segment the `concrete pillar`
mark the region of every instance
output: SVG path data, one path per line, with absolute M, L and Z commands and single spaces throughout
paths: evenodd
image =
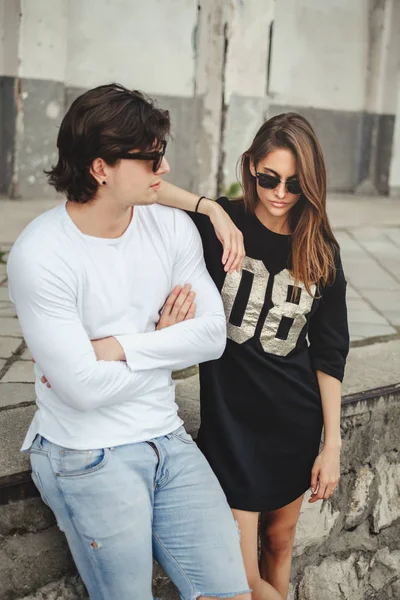
M 55 162 L 57 156 L 55 143 L 59 124 L 64 111 L 64 87 L 67 46 L 67 0 L 6 0 L 4 4 L 4 72 L 2 89 L 3 121 L 3 180 L 2 191 L 11 197 L 43 195 L 54 195 L 53 191 L 44 184 L 45 177 L 42 171 Z
M 400 198 L 400 65 L 399 65 L 397 81 L 397 105 L 395 125 L 393 145 L 391 164 L 390 171 L 389 186 L 390 194 L 391 196 Z
M 20 20 L 20 0 L 1 0 L 0 5 L 0 194 L 10 194 L 13 187 L 13 177 L 15 165 L 15 137 L 16 115 L 15 86 L 15 76 L 18 70 L 18 55 Z
M 374 195 L 380 193 L 387 194 L 389 189 L 389 170 L 393 139 L 395 106 L 396 102 L 397 61 L 400 54 L 400 3 L 396 0 L 369 0 L 369 56 L 366 86 L 366 105 L 362 123 L 360 144 L 361 150 L 359 168 L 359 183 L 356 189 L 356 193 Z
M 223 136 L 221 141 L 222 149 L 219 184 L 221 189 L 227 191 L 237 180 L 237 165 L 239 156 L 250 144 L 257 130 L 265 119 L 267 114 L 268 98 L 267 94 L 270 44 L 272 33 L 272 25 L 274 14 L 274 0 L 248 0 L 244 2 L 235 1 L 230 30 L 229 42 L 227 52 L 223 114 L 224 120 Z
M 225 77 L 227 54 L 227 48 L 229 43 L 230 25 L 234 8 L 234 0 L 199 0 L 199 16 L 196 37 L 196 56 L 195 95 L 202 98 L 202 112 L 197 144 L 198 144 L 199 193 L 214 197 L 217 193 L 220 165 L 221 137 L 222 139 Z

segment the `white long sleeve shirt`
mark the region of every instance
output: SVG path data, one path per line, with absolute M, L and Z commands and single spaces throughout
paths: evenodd
M 136 206 L 129 226 L 121 237 L 114 239 L 96 238 L 84 234 L 74 225 L 63 204 L 39 216 L 22 232 L 12 249 L 8 263 L 10 297 L 14 302 L 25 340 L 36 362 L 36 392 L 38 408 L 21 449 L 28 450 L 37 432 L 58 445 L 76 449 L 92 449 L 139 442 L 170 433 L 182 423 L 178 416 L 171 370 L 218 358 L 226 347 L 225 319 L 221 299 L 205 267 L 200 236 L 186 213 L 158 205 Z M 159 331 L 155 330 L 161 308 L 174 285 L 190 283 L 196 294 L 196 315 L 194 319 L 177 324 Z M 91 340 L 115 335 L 125 351 L 126 362 L 97 361 Z M 43 373 L 51 383 L 51 389 L 39 381 Z

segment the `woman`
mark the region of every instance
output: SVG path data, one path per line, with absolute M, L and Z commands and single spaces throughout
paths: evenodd
M 200 365 L 201 403 L 201 423 L 198 442 L 220 481 L 241 531 L 241 543 L 249 584 L 253 591 L 253 600 L 281 600 L 287 598 L 294 536 L 304 493 L 311 486 L 311 502 L 331 497 L 339 481 L 341 440 L 340 435 L 341 384 L 349 343 L 345 297 L 346 284 L 341 264 L 338 245 L 330 227 L 326 211 L 326 173 L 320 145 L 310 124 L 298 114 L 290 113 L 273 117 L 262 126 L 241 158 L 243 197 L 235 202 L 221 197 L 216 204 L 163 183 L 159 193 L 159 202 L 190 211 L 201 234 L 207 267 L 222 295 L 227 319 L 228 342 L 224 355 L 218 360 Z M 221 211 L 222 206 L 243 235 L 245 250 L 242 273 L 234 270 L 241 262 L 240 237 Z M 319 453 L 322 425 L 324 429 L 324 443 Z M 258 558 L 258 533 L 261 539 L 261 559 Z M 217 233 L 208 219 L 198 212 L 209 215 Z

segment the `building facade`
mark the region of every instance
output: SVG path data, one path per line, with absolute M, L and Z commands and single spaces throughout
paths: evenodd
M 145 92 L 171 113 L 172 135 L 167 155 L 171 165 L 170 180 L 189 189 L 212 196 L 227 189 L 236 181 L 237 161 L 264 120 L 270 116 L 291 110 L 299 112 L 311 121 L 322 144 L 327 164 L 329 190 L 345 192 L 400 195 L 400 0 L 185 0 L 0 0 L 0 194 L 13 198 L 43 197 L 54 194 L 42 172 L 56 161 L 56 139 L 59 123 L 73 99 L 88 88 L 114 81 Z

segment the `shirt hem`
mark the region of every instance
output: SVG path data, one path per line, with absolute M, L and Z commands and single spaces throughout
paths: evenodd
M 185 423 L 179 417 L 167 428 L 162 428 L 150 437 L 142 435 L 120 438 L 115 438 L 111 437 L 106 439 L 98 440 L 93 440 L 87 443 L 81 444 L 76 444 L 71 440 L 58 438 L 51 435 L 40 427 L 32 432 L 28 439 L 25 439 L 20 451 L 24 453 L 28 453 L 36 436 L 40 435 L 52 443 L 61 447 L 76 450 L 95 450 L 105 448 L 112 448 L 125 445 L 141 443 L 170 434 Z

